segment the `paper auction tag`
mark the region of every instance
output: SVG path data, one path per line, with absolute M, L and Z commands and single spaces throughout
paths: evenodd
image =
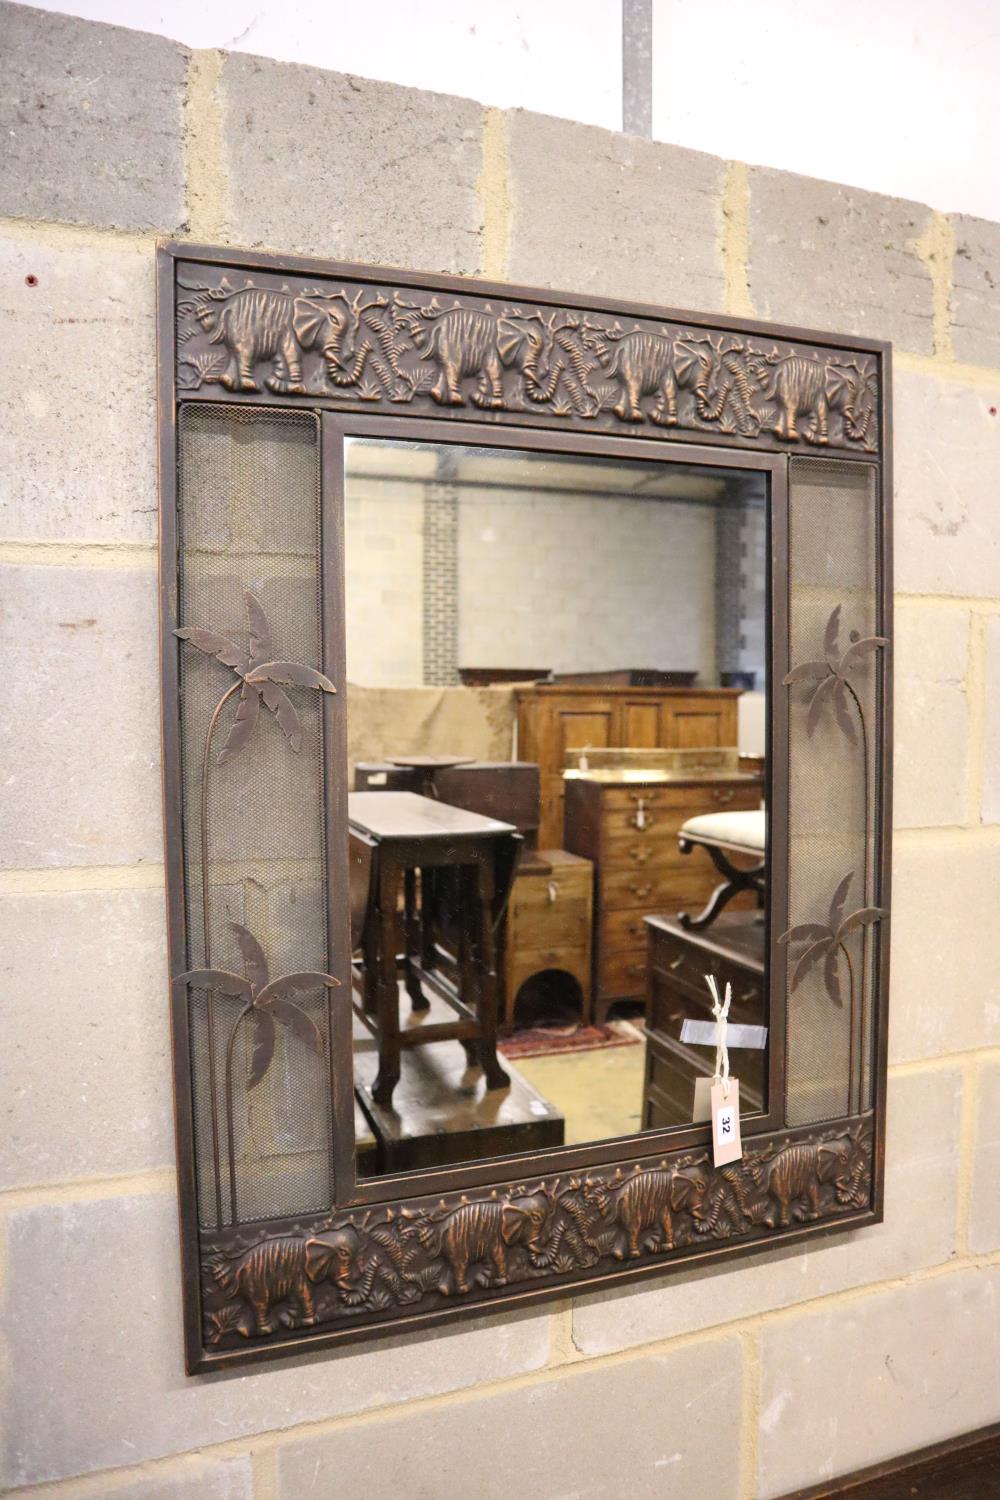
M 714 1081 L 713 1076 L 702 1076 L 695 1079 L 694 1100 L 692 1121 L 696 1123 L 711 1120 L 711 1091 Z
M 718 1167 L 742 1159 L 739 1102 L 739 1082 L 734 1078 L 729 1078 L 728 1085 L 721 1081 L 712 1083 L 710 1092 L 711 1104 L 713 1163 Z

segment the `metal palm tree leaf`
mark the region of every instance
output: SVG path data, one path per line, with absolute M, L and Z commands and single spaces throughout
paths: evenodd
M 778 942 L 788 945 L 802 943 L 807 944 L 799 955 L 791 978 L 790 991 L 794 991 L 812 968 L 822 959 L 824 967 L 824 983 L 830 999 L 838 1006 L 843 1005 L 839 963 L 842 956 L 848 964 L 853 1004 L 853 968 L 844 941 L 852 933 L 877 922 L 887 915 L 887 909 L 874 906 L 861 907 L 844 916 L 844 908 L 853 873 L 849 873 L 839 883 L 832 899 L 827 923 L 804 923 L 794 926 L 780 936 Z
M 319 986 L 338 987 L 341 981 L 321 971 L 299 971 L 269 981 L 266 957 L 256 937 L 243 924 L 231 923 L 244 963 L 245 975 L 210 967 L 188 971 L 176 977 L 177 981 L 208 991 L 209 1064 L 213 1146 L 216 1169 L 216 1208 L 218 1223 L 222 1224 L 221 1170 L 219 1126 L 216 1116 L 216 1078 L 214 1060 L 213 993 L 224 993 L 245 1001 L 231 1028 L 226 1049 L 225 1076 L 225 1099 L 230 1206 L 233 1223 L 238 1221 L 236 1150 L 233 1098 L 233 1062 L 236 1039 L 246 1017 L 252 1017 L 254 1032 L 250 1066 L 246 1086 L 248 1092 L 257 1086 L 265 1076 L 273 1059 L 276 1039 L 274 1020 L 280 1021 L 311 1050 L 322 1057 L 324 1050 L 323 1036 L 310 1016 L 290 997 Z
M 219 631 L 199 626 L 181 626 L 174 635 L 230 668 L 236 677 L 217 703 L 207 725 L 202 761 L 200 807 L 201 902 L 205 968 L 199 972 L 204 976 L 225 973 L 212 967 L 209 901 L 209 783 L 213 737 L 225 704 L 237 692 L 241 693 L 234 719 L 217 761 L 220 765 L 238 755 L 249 744 L 260 717 L 261 702 L 274 716 L 293 753 L 301 752 L 303 736 L 300 718 L 282 684 L 336 693 L 335 685 L 312 667 L 275 658 L 271 627 L 260 600 L 249 589 L 243 594 L 248 623 L 248 640 L 245 648 Z M 274 1045 L 272 1012 L 291 1026 L 296 1024 L 281 1012 L 286 996 L 273 990 L 268 997 L 268 1016 L 260 1005 L 267 976 L 265 966 L 264 979 L 257 981 L 257 993 L 248 995 L 242 988 L 222 992 L 243 995 L 254 1014 L 259 1042 L 260 1071 L 250 1086 L 266 1073 Z M 216 1065 L 213 984 L 208 980 L 208 1063 L 211 1080 L 211 1127 L 215 1163 L 220 1164 L 221 1138 L 215 1094 Z M 231 1200 L 235 1214 L 235 1173 L 231 1130 L 229 1139 Z M 216 1172 L 216 1222 L 222 1223 L 221 1181 Z M 231 1070 L 232 1037 L 227 1054 L 227 1081 Z M 244 958 L 252 974 L 254 962 L 243 947 Z
M 850 699 L 854 702 L 864 732 L 862 708 L 848 675 L 869 654 L 888 645 L 887 638 L 878 636 L 861 638 L 857 632 L 851 632 L 849 647 L 842 654 L 839 645 L 841 606 L 837 605 L 829 616 L 824 633 L 823 658 L 807 661 L 792 669 L 783 679 L 783 684 L 788 686 L 805 681 L 816 681 L 817 685 L 810 700 L 805 731 L 811 737 L 827 704 L 831 705 L 838 724 L 852 745 L 858 743 L 857 734 L 849 709 Z
M 281 685 L 291 685 L 335 693 L 335 686 L 324 674 L 306 665 L 275 659 L 270 625 L 259 599 L 249 590 L 243 594 L 248 621 L 248 650 L 217 631 L 197 626 L 179 627 L 174 634 L 232 669 L 238 678 L 224 697 L 223 702 L 239 687 L 240 699 L 234 721 L 218 758 L 220 765 L 240 753 L 250 741 L 258 721 L 262 702 L 274 716 L 293 752 L 299 753 L 302 746 L 302 727 L 298 713 Z M 220 702 L 213 717 L 213 724 L 222 706 Z
M 324 1050 L 323 1037 L 314 1021 L 292 998 L 317 986 L 336 987 L 341 983 L 334 976 L 318 971 L 298 971 L 270 980 L 265 956 L 256 937 L 243 924 L 231 923 L 230 928 L 236 936 L 244 960 L 245 976 L 229 971 L 211 968 L 190 971 L 178 976 L 178 980 L 197 988 L 211 990 L 243 999 L 245 1003 L 232 1029 L 229 1048 L 230 1054 L 237 1031 L 246 1016 L 252 1017 L 254 1032 L 253 1048 L 247 1084 L 248 1090 L 257 1086 L 268 1072 L 275 1050 L 275 1019 L 281 1022 L 301 1041 L 320 1056 Z

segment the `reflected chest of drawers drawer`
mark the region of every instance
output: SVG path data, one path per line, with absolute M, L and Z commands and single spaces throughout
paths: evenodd
M 720 915 L 708 930 L 689 932 L 671 919 L 652 916 L 644 924 L 648 932 L 648 992 L 643 1129 L 657 1129 L 691 1122 L 696 1078 L 713 1074 L 715 1055 L 713 1041 L 695 1042 L 685 1031 L 684 1021 L 703 1022 L 714 1028 L 711 997 L 704 976 L 714 974 L 722 995 L 728 982 L 732 988 L 729 1049 L 732 1076 L 740 1078 L 741 1112 L 746 1114 L 763 1109 L 766 1079 L 766 1046 L 739 1046 L 740 1034 L 735 1027 L 766 1028 L 764 985 L 766 925 L 761 915 L 728 912 Z M 767 1032 L 751 1039 L 763 1045 Z
M 565 844 L 569 850 L 593 861 L 595 868 L 593 982 L 595 1022 L 601 1023 L 614 1000 L 646 998 L 648 958 L 644 916 L 655 913 L 675 916 L 680 910 L 699 910 L 720 880 L 702 849 L 684 856 L 677 845 L 681 824 L 696 814 L 729 810 L 749 810 L 760 806 L 761 788 L 758 775 L 739 772 L 707 773 L 682 780 L 609 771 L 566 780 Z

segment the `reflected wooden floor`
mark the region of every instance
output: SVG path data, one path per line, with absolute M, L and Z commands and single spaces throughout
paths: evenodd
M 559 1110 L 535 1088 L 519 1069 L 504 1059 L 501 1064 L 511 1080 L 509 1089 L 488 1089 L 481 1068 L 469 1066 L 463 1048 L 457 1040 L 438 1041 L 402 1051 L 401 1074 L 389 1109 L 374 1101 L 372 1089 L 378 1069 L 378 1046 L 356 1016 L 354 1023 L 354 1078 L 356 1099 L 371 1128 L 377 1147 L 377 1173 L 423 1169 L 519 1152 L 531 1152 L 563 1144 L 563 1122 Z M 450 1013 L 442 1000 L 429 991 L 430 1009 L 415 1014 L 401 982 L 399 990 L 401 1024 L 405 1030 L 433 1024 Z
M 603 1048 L 582 1052 L 518 1059 L 519 1072 L 564 1116 L 566 1144 L 577 1144 L 638 1132 L 641 1128 L 644 1063 L 644 1046 L 638 1044 L 633 1046 Z
M 355 1016 L 354 1029 L 354 1071 L 359 1103 L 380 1147 L 380 1172 L 416 1169 L 554 1145 L 585 1143 L 639 1131 L 641 1124 L 644 1059 L 643 1044 L 605 1048 L 500 1062 L 513 1081 L 510 1090 L 487 1090 L 480 1070 L 468 1068 L 460 1043 L 450 1040 L 403 1052 L 403 1072 L 391 1110 L 382 1110 L 372 1099 L 370 1091 L 378 1066 L 376 1043 Z M 401 1022 L 404 1028 L 433 1024 L 444 1004 L 430 992 L 431 1009 L 415 1014 L 400 983 Z M 362 1175 L 372 1175 L 372 1157 Z

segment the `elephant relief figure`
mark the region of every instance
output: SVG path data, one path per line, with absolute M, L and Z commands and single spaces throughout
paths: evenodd
M 484 1267 L 476 1278 L 480 1285 L 505 1286 L 508 1280 L 507 1249 L 515 1243 L 538 1244 L 548 1200 L 542 1194 L 504 1200 L 490 1199 L 417 1214 L 412 1219 L 407 1232 L 418 1240 L 425 1253 L 432 1259 L 444 1261 L 451 1271 L 456 1293 L 466 1293 L 469 1289 L 469 1269 L 478 1263 Z M 449 1295 L 450 1287 L 446 1276 L 441 1276 L 436 1289 L 443 1295 Z
M 295 335 L 303 349 L 317 348 L 322 356 L 328 381 L 340 388 L 357 386 L 370 366 L 383 390 L 396 400 L 408 400 L 412 394 L 412 381 L 400 365 L 396 331 L 389 308 L 388 299 L 378 293 L 365 303 L 363 288 L 350 300 L 343 291 L 330 294 L 314 292 L 296 299 L 294 326 Z
M 672 1201 L 675 1207 L 688 1210 L 696 1234 L 724 1239 L 743 1232 L 750 1226 L 766 1222 L 771 1205 L 761 1194 L 749 1195 L 741 1165 L 725 1167 L 708 1174 L 696 1167 L 675 1172 L 675 1188 Z
M 674 1212 L 685 1207 L 685 1190 L 673 1171 L 662 1168 L 636 1171 L 631 1177 L 612 1183 L 601 1181 L 585 1183 L 585 1192 L 604 1215 L 614 1220 L 626 1232 L 628 1255 L 636 1259 L 644 1249 L 674 1249 Z M 650 1239 L 650 1232 L 660 1230 L 660 1243 Z M 624 1259 L 624 1252 L 619 1248 L 614 1251 L 615 1259 Z
M 209 1271 L 218 1288 L 234 1301 L 242 1300 L 252 1312 L 257 1335 L 271 1334 L 279 1326 L 273 1310 L 278 1303 L 287 1302 L 291 1308 L 286 1320 L 290 1326 L 310 1327 L 316 1323 L 315 1306 L 307 1272 L 306 1245 L 301 1237 L 288 1236 L 269 1239 L 243 1253 L 232 1257 L 221 1251 L 209 1260 Z M 220 1330 L 218 1337 L 240 1323 L 237 1317 L 217 1314 L 214 1321 Z
M 499 348 L 498 317 L 490 310 L 457 305 L 443 310 L 435 298 L 427 307 L 407 302 L 397 296 L 392 316 L 395 326 L 408 336 L 422 359 L 436 364 L 438 375 L 431 388 L 431 395 L 438 404 L 457 406 L 466 405 L 461 386 L 463 379 L 476 376 L 477 384 L 471 399 L 482 409 L 500 409 L 504 406 L 503 367 Z
M 544 1244 L 538 1236 L 528 1245 L 532 1265 L 538 1268 L 553 1268 L 561 1272 L 593 1266 L 601 1257 L 602 1248 L 595 1236 L 597 1214 L 593 1204 L 586 1195 L 585 1184 L 579 1179 L 571 1178 L 568 1187 L 549 1203 Z
M 828 393 L 830 404 L 842 410 L 846 434 L 849 438 L 865 445 L 866 449 L 873 450 L 876 445 L 868 440 L 875 423 L 877 398 L 877 380 L 873 364 L 859 365 L 855 360 L 844 364 L 832 361 L 828 366 Z
M 296 312 L 302 300 L 285 291 L 249 285 L 235 291 L 224 280 L 218 289 L 198 289 L 197 297 L 179 304 L 178 312 L 192 312 L 212 344 L 222 345 L 228 357 L 226 369 L 210 377 L 231 391 L 258 392 L 260 387 L 254 376 L 255 367 L 266 359 L 273 367 L 264 382 L 268 389 L 278 394 L 306 394 L 302 383 L 301 352 L 296 334 Z
M 641 403 L 642 398 L 653 394 L 657 398 L 649 414 L 652 421 L 660 425 L 677 425 L 677 379 L 674 363 L 674 341 L 671 335 L 635 329 L 626 332 L 616 323 L 611 329 L 590 327 L 586 339 L 587 346 L 594 350 L 605 375 L 619 384 L 621 396 L 612 409 L 620 421 L 641 422 L 646 418 Z
M 574 313 L 559 310 L 546 319 L 537 313 L 527 315 L 515 312 L 501 318 L 498 327 L 498 351 L 503 363 L 517 367 L 524 377 L 525 389 L 530 400 L 537 403 L 556 401 L 561 383 L 576 414 L 584 418 L 595 417 L 599 409 L 599 400 L 588 386 L 588 377 L 598 366 L 597 358 L 586 348 L 583 319 Z
M 784 1147 L 772 1157 L 750 1163 L 750 1171 L 757 1183 L 766 1191 L 777 1207 L 779 1227 L 789 1227 L 795 1203 L 804 1203 L 803 1217 L 813 1221 L 821 1215 L 823 1185 L 832 1184 L 837 1202 L 844 1206 L 852 1201 L 866 1170 L 867 1162 L 861 1147 L 852 1137 L 846 1136 L 822 1143 L 805 1142 Z
M 826 364 L 815 358 L 793 354 L 782 355 L 775 349 L 769 354 L 750 353 L 746 362 L 748 370 L 767 399 L 776 402 L 778 409 L 772 430 L 783 441 L 796 441 L 801 435 L 807 442 L 817 445 L 827 445 L 829 437 L 830 392 L 828 388 L 829 372 Z M 799 431 L 804 418 L 806 423 Z
M 760 428 L 760 417 L 754 406 L 756 388 L 747 364 L 747 354 L 742 342 L 727 337 L 716 341 L 707 336 L 688 335 L 678 340 L 675 367 L 679 384 L 690 384 L 694 388 L 698 413 L 703 420 L 721 423 L 724 431 L 734 428 L 744 437 L 756 436 Z
M 383 1236 L 377 1238 L 363 1228 L 349 1223 L 322 1235 L 311 1238 L 305 1245 L 305 1268 L 308 1278 L 315 1283 L 327 1278 L 335 1287 L 340 1300 L 345 1306 L 383 1308 L 394 1298 L 401 1302 L 411 1301 L 420 1295 L 419 1290 L 410 1284 Z

